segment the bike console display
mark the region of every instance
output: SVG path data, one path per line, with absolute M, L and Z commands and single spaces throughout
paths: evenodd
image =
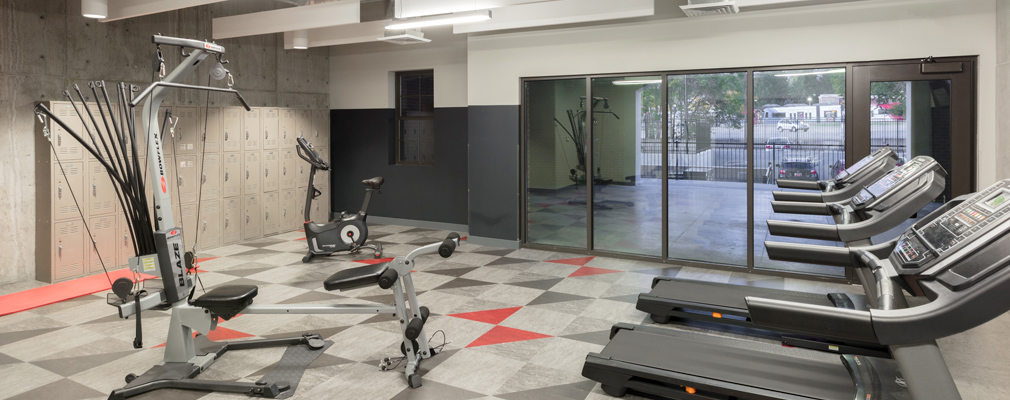
M 297 137 L 298 147 L 298 151 L 299 157 L 308 162 L 315 167 L 321 170 L 328 170 L 329 166 L 315 150 L 312 144 L 307 141 L 304 137 Z

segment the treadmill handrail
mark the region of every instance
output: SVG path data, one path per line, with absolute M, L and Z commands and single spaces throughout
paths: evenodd
M 887 258 L 897 244 L 897 238 L 889 241 L 876 245 L 856 247 L 843 247 L 769 241 L 764 242 L 767 254 L 771 260 L 781 261 L 798 262 L 811 264 L 858 268 L 867 267 L 859 259 L 857 251 L 865 251 L 878 258 Z
M 794 201 L 772 201 L 771 203 L 773 211 L 776 213 L 799 214 L 806 215 L 821 215 L 828 216 L 832 215 L 831 207 L 829 207 L 827 203 L 800 202 Z
M 812 181 L 800 180 L 780 179 L 776 181 L 779 188 L 790 189 L 813 190 L 823 190 L 828 187 L 829 181 Z
M 746 297 L 745 300 L 751 320 L 756 326 L 811 334 L 823 338 L 876 343 L 877 339 L 874 329 L 870 312 L 858 310 L 853 310 L 756 297 Z

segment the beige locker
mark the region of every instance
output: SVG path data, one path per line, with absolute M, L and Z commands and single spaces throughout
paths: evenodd
M 311 169 L 311 165 L 308 163 L 299 159 L 300 162 L 297 163 L 297 174 L 296 183 L 297 187 L 307 187 L 309 177 L 309 173 Z
M 262 192 L 262 172 L 261 153 L 259 152 L 254 151 L 250 152 L 245 152 L 243 156 L 243 194 L 257 194 Z
M 189 107 L 175 106 L 172 111 L 174 118 L 178 118 L 174 126 L 170 128 L 166 136 L 165 140 L 173 145 L 177 155 L 188 154 L 195 154 L 201 152 L 202 121 L 198 119 L 199 114 L 196 107 Z
M 197 239 L 199 229 L 198 222 L 198 206 L 195 202 L 191 204 L 185 204 L 181 206 L 181 213 L 176 215 L 176 225 L 182 227 L 183 233 L 184 245 L 187 250 L 192 249 Z
M 318 147 L 327 148 L 330 140 L 329 110 L 311 110 L 312 131 L 311 134 L 312 136 L 313 144 Z
M 223 153 L 223 172 L 221 176 L 222 181 L 221 185 L 222 189 L 221 198 L 228 197 L 241 196 L 244 178 L 242 153 Z
M 298 217 L 302 223 L 299 223 L 299 229 L 304 228 L 305 206 L 305 197 L 301 197 L 301 200 L 296 202 L 297 208 L 296 207 Z M 305 192 L 306 188 L 295 189 L 295 193 L 301 192 L 301 196 L 305 196 Z M 315 220 L 315 218 L 311 218 L 313 216 L 310 211 L 310 220 Z M 299 195 L 295 197 L 300 197 Z
M 208 154 L 204 155 L 203 160 L 201 183 L 202 187 L 202 200 L 213 200 L 221 198 L 221 178 L 222 174 L 221 167 L 221 154 Z
M 242 197 L 230 197 L 222 200 L 222 209 L 221 230 L 222 244 L 230 244 L 238 242 L 242 239 Z
M 91 217 L 89 224 L 89 228 L 95 244 L 84 242 L 88 256 L 88 272 L 102 272 L 106 269 L 110 271 L 116 269 L 118 259 L 117 254 L 120 241 L 117 240 L 118 233 L 117 224 L 118 218 L 114 215 L 98 217 Z M 103 261 L 105 269 L 103 270 Z
M 296 140 L 299 135 L 298 126 L 298 120 L 300 117 L 300 110 L 292 109 L 281 109 L 279 112 L 280 116 L 279 121 L 280 149 L 293 149 L 298 145 Z
M 263 175 L 262 188 L 263 192 L 273 192 L 279 190 L 280 172 L 280 159 L 278 150 L 264 150 L 262 153 L 262 165 Z
M 330 185 L 330 175 L 331 171 L 327 171 L 317 170 L 314 178 L 314 182 L 316 186 L 325 185 Z M 328 148 L 324 147 L 317 147 L 316 150 L 319 155 L 321 159 L 329 164 Z M 308 166 L 308 162 L 304 164 Z
M 117 196 L 115 187 L 105 168 L 101 162 L 96 160 L 88 162 L 88 173 L 85 186 L 86 196 L 88 205 L 87 209 L 90 216 L 105 215 L 115 213 L 118 209 L 119 200 Z
M 262 212 L 263 216 L 262 219 L 263 235 L 271 235 L 280 232 L 280 224 L 281 220 L 279 211 L 280 207 L 280 197 L 278 192 L 263 193 Z
M 222 217 L 219 200 L 209 200 L 201 203 L 202 204 L 196 229 L 199 229 L 199 235 L 196 239 L 198 243 L 198 249 L 211 249 L 221 245 L 221 231 Z
M 303 216 L 299 211 L 300 209 L 298 204 L 305 202 L 304 194 L 295 189 L 285 189 L 280 192 L 281 196 L 280 205 L 280 230 L 286 232 L 301 229 L 304 221 Z
M 242 133 L 242 122 L 245 112 L 244 108 L 232 107 L 222 109 L 221 122 L 221 132 L 220 136 L 221 150 L 225 152 L 242 151 L 242 144 L 244 135 Z
M 260 111 L 260 128 L 262 132 L 262 148 L 265 150 L 270 150 L 277 149 L 280 143 L 279 126 L 279 110 L 276 108 L 267 108 Z
M 312 119 L 312 110 L 298 110 L 298 117 L 297 121 L 299 133 L 299 136 L 307 139 L 311 143 L 315 146 L 316 138 L 314 132 L 314 125 Z
M 131 234 L 130 227 L 127 223 L 124 215 L 121 212 L 117 217 L 118 223 L 116 235 L 114 239 L 117 247 L 117 263 L 116 267 L 119 268 L 128 266 L 128 258 L 136 256 L 136 255 Z
M 243 113 L 243 127 L 242 125 L 243 133 L 242 137 L 243 143 L 243 150 L 247 151 L 252 150 L 260 150 L 262 147 L 262 134 L 260 121 L 261 109 L 257 108 L 254 108 L 250 111 Z
M 85 232 L 82 219 L 54 223 L 53 229 L 52 254 L 53 280 L 59 280 L 84 274 L 85 257 L 84 246 Z
M 299 163 L 306 163 L 298 157 L 295 149 L 281 149 L 280 151 L 280 172 L 279 170 L 280 189 L 292 189 L 298 186 L 297 178 L 298 179 L 297 167 Z
M 198 124 L 201 134 L 205 133 L 205 143 L 202 145 L 206 153 L 211 154 L 217 153 L 221 151 L 221 139 L 222 133 L 221 122 L 222 108 L 199 109 L 198 116 Z M 207 125 L 204 131 L 204 125 Z
M 318 223 L 324 223 L 329 221 L 329 204 L 330 200 L 329 185 L 315 185 L 322 194 L 313 200 L 311 214 L 312 220 Z
M 242 229 L 242 239 L 247 240 L 262 237 L 263 233 L 262 226 L 263 218 L 262 211 L 263 211 L 261 202 L 262 198 L 260 194 L 244 195 L 242 198 L 242 206 L 243 208 L 241 217 Z
M 57 221 L 71 219 L 80 219 L 81 215 L 75 202 L 75 196 L 81 207 L 86 206 L 86 200 L 84 188 L 84 166 L 82 161 L 63 162 L 61 171 L 60 164 L 54 163 L 53 168 L 52 192 L 53 200 L 52 202 L 53 206 L 52 221 Z
M 49 121 L 50 139 L 57 158 L 62 162 L 78 160 L 82 160 L 84 150 L 80 143 L 76 140 L 61 126 L 53 121 Z M 52 112 L 78 134 L 83 138 L 87 136 L 83 130 L 83 126 L 79 117 L 71 104 L 62 102 L 53 104 Z M 79 103 L 77 107 L 81 107 Z
M 179 155 L 175 157 L 177 164 L 175 169 L 176 173 L 176 177 L 178 196 L 173 199 L 184 204 L 196 202 L 201 179 L 198 179 L 199 172 L 198 155 Z

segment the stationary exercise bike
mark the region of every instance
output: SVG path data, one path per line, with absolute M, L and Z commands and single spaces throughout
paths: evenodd
M 304 223 L 308 252 L 302 259 L 302 263 L 308 263 L 316 255 L 329 256 L 336 252 L 345 251 L 357 253 L 366 248 L 373 249 L 375 258 L 380 258 L 382 254 L 381 244 L 365 244 L 368 234 L 366 222 L 366 213 L 372 192 L 377 191 L 381 192 L 381 186 L 384 181 L 382 177 L 377 177 L 361 181 L 366 187 L 364 201 L 360 210 L 354 214 L 343 212 L 333 213 L 331 221 L 322 224 L 313 222 L 310 215 L 311 204 L 313 199 L 321 195 L 320 191 L 314 187 L 313 183 L 316 170 L 327 171 L 331 168 L 322 160 L 312 145 L 304 137 L 297 137 L 298 146 L 297 150 L 299 157 L 308 162 L 311 166 L 306 202 Z

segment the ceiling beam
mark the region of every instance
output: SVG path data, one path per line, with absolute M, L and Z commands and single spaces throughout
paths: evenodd
M 396 0 L 394 15 L 398 18 L 408 18 L 421 16 L 443 14 L 457 12 L 490 9 L 512 6 L 522 4 L 552 1 L 557 0 Z
M 650 16 L 655 13 L 655 0 L 623 0 L 618 2 L 611 0 L 561 0 L 559 1 L 545 2 L 504 7 L 493 10 L 491 20 L 475 23 L 454 25 L 452 30 L 455 34 L 493 31 L 599 21 Z
M 100 21 L 102 22 L 108 22 L 153 14 L 226 1 L 227 0 L 108 0 L 108 11 L 107 18 Z
M 376 42 L 378 37 L 382 37 L 385 31 L 385 26 L 391 22 L 391 20 L 379 20 L 355 24 L 334 26 L 309 30 L 308 43 L 308 47 L 318 47 L 371 42 Z M 285 49 L 293 49 L 293 34 L 290 32 L 284 32 L 284 45 Z
M 303 29 L 310 29 L 349 24 L 355 24 L 360 22 L 360 0 L 341 0 L 332 2 L 297 7 L 293 7 L 254 13 L 218 18 L 213 18 L 213 39 L 221 39 L 257 35 L 291 31 Z

